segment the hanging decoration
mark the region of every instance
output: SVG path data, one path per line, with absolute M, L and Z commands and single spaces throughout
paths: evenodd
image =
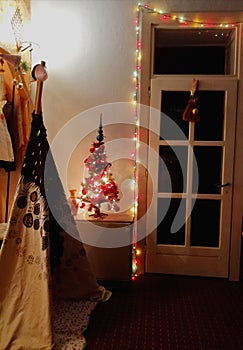
M 19 51 L 22 45 L 23 29 L 23 21 L 21 11 L 18 5 L 13 16 L 11 20 L 11 23 L 15 38 L 17 49 L 17 51 Z
M 118 204 L 119 199 L 118 195 L 119 193 L 117 185 L 111 173 L 111 164 L 107 160 L 105 149 L 102 121 L 102 113 L 100 116 L 100 122 L 97 136 L 90 149 L 90 155 L 84 161 L 85 166 L 88 170 L 89 176 L 84 178 L 84 180 L 81 185 L 82 186 L 80 202 L 80 209 L 87 209 L 88 213 L 96 218 L 104 217 L 106 211 L 112 211 L 116 212 L 120 210 Z
M 137 5 L 137 11 L 145 12 L 150 13 L 156 14 L 161 16 L 161 20 L 163 23 L 176 22 L 179 24 L 184 25 L 189 25 L 199 27 L 213 27 L 226 28 L 235 27 L 236 24 L 240 24 L 238 22 L 230 23 L 206 21 L 201 21 L 197 18 L 193 19 L 186 18 L 183 16 L 178 16 L 174 14 L 168 13 L 162 10 L 163 9 L 158 9 L 147 3 L 143 4 L 139 2 Z M 196 13 L 195 16 L 197 16 Z
M 199 122 L 200 120 L 199 110 L 198 101 L 198 97 L 196 94 L 198 87 L 199 83 L 197 79 L 193 78 L 192 84 L 192 88 L 189 100 L 187 105 L 186 108 L 183 113 L 182 118 L 184 121 Z
M 134 192 L 134 204 L 133 211 L 134 219 L 133 230 L 132 253 L 132 280 L 136 280 L 138 273 L 138 260 L 137 237 L 137 224 L 138 192 L 138 171 L 139 161 L 138 157 L 139 139 L 139 133 L 140 129 L 139 116 L 140 111 L 139 107 L 140 95 L 141 71 L 142 50 L 141 31 L 142 13 L 140 5 L 137 5 L 136 17 L 134 21 L 136 33 L 136 39 L 135 64 L 136 68 L 133 74 L 133 79 L 135 87 L 135 91 L 133 96 L 134 116 L 135 123 L 134 138 L 134 145 L 135 151 L 133 152 L 134 164 L 134 185 L 135 183 Z
M 39 47 L 40 44 L 29 41 L 23 41 L 26 29 L 25 30 L 26 25 L 30 22 L 30 0 L 10 0 L 0 2 L 0 22 L 1 26 L 0 31 L 5 34 L 3 38 L 1 38 L 1 47 L 5 53 L 10 54 L 14 56 L 18 55 L 21 60 L 16 66 L 21 67 L 22 74 L 26 74 L 27 71 L 30 70 L 31 60 L 30 53 L 34 48 Z M 5 19 L 1 21 L 2 17 Z M 12 66 L 12 62 L 7 62 L 10 63 Z

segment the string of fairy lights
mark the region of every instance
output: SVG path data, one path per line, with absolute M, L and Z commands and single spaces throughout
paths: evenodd
M 222 35 L 220 29 L 234 28 L 240 23 L 236 22 L 232 23 L 224 22 L 200 21 L 198 18 L 190 19 L 164 12 L 162 9 L 158 9 L 149 4 L 143 4 L 139 2 L 136 9 L 136 15 L 134 23 L 136 34 L 135 64 L 135 69 L 133 73 L 133 78 L 135 89 L 132 101 L 134 108 L 135 125 L 134 138 L 135 143 L 134 162 L 134 180 L 135 184 L 134 199 L 134 205 L 133 209 L 134 215 L 133 246 L 132 253 L 132 280 L 135 280 L 138 274 L 139 262 L 139 256 L 141 252 L 137 247 L 137 221 L 138 195 L 138 176 L 137 171 L 139 163 L 138 155 L 139 141 L 139 117 L 140 89 L 142 66 L 142 17 L 143 13 L 149 13 L 160 16 L 163 25 L 176 23 L 176 25 L 185 27 L 186 26 L 199 29 L 206 28 L 215 28 L 219 29 L 218 33 L 214 33 L 215 36 Z
M 135 91 L 133 97 L 133 101 L 135 124 L 134 138 L 135 146 L 135 152 L 133 153 L 134 159 L 134 182 L 135 186 L 134 191 L 134 203 L 133 212 L 134 216 L 133 233 L 132 260 L 132 280 L 136 280 L 138 269 L 138 259 L 139 251 L 137 248 L 137 219 L 138 197 L 138 176 L 137 172 L 139 160 L 138 159 L 139 135 L 139 113 L 140 89 L 140 85 L 141 73 L 140 75 L 141 67 L 141 57 L 142 59 L 141 50 L 141 20 L 142 12 L 139 4 L 136 13 L 136 17 L 134 21 L 136 32 L 136 41 L 135 62 L 136 68 L 133 74 L 133 78 L 135 86 Z
M 234 27 L 241 22 L 237 22 L 231 23 L 225 22 L 213 22 L 209 20 L 204 21 L 200 21 L 198 18 L 192 19 L 185 18 L 184 16 L 178 16 L 173 14 L 167 13 L 161 9 L 158 9 L 148 4 L 137 3 L 137 13 L 140 12 L 144 12 L 156 14 L 161 16 L 161 21 L 166 21 L 171 20 L 176 22 L 179 24 L 196 26 L 197 27 L 210 27 L 227 28 Z M 139 27 L 139 23 L 136 23 L 138 26 Z M 137 18 L 139 17 L 141 16 L 137 16 Z

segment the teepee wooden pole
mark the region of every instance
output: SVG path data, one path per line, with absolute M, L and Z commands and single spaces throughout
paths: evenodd
M 42 97 L 43 83 L 42 81 L 37 80 L 36 94 L 35 105 L 35 114 L 40 114 L 42 112 L 41 99 Z
M 46 75 L 45 78 L 41 77 L 38 77 L 38 74 L 36 77 L 37 82 L 36 91 L 35 102 L 35 106 L 34 110 L 35 114 L 40 114 L 42 111 L 42 107 L 41 103 L 43 87 L 43 83 L 46 78 Z M 45 62 L 43 61 L 41 61 L 41 64 L 34 67 L 34 71 L 33 73 L 35 74 L 38 68 L 43 68 L 44 71 L 45 67 Z

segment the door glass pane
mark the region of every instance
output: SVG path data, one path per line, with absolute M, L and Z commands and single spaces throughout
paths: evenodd
M 184 46 L 182 47 L 178 46 L 176 47 L 161 47 L 155 48 L 154 67 L 154 74 L 184 74 L 182 75 L 191 74 L 225 74 L 225 47 L 208 46 L 204 47 L 190 46 Z
M 197 140 L 218 141 L 223 140 L 223 135 L 224 113 L 224 107 L 225 91 L 197 91 L 200 118 L 200 122 L 195 123 L 195 134 L 194 139 Z
M 189 126 L 188 122 L 183 121 L 182 118 L 183 113 L 187 105 L 188 100 L 190 96 L 190 92 L 180 91 L 161 91 L 161 116 L 160 139 L 165 140 L 183 140 L 188 139 L 188 134 Z
M 184 199 L 176 198 L 158 198 L 158 215 L 157 240 L 157 244 L 183 245 L 185 244 L 185 220 L 186 219 L 182 220 L 184 223 L 180 229 L 175 232 L 171 232 L 172 225 L 179 208 L 180 208 L 180 214 L 185 218 L 185 208 L 186 204 Z M 161 217 L 163 219 L 160 223 Z
M 221 166 L 222 152 L 222 148 L 218 146 L 194 146 L 194 155 L 196 160 L 193 165 L 193 172 L 197 173 L 196 172 L 196 166 L 198 169 L 199 179 L 198 191 L 197 188 L 197 179 L 193 178 L 193 192 L 203 193 L 208 194 L 220 194 L 220 189 L 219 185 L 221 181 Z
M 220 211 L 220 200 L 211 200 L 197 199 L 192 211 L 191 218 L 191 237 L 190 242 L 191 246 L 219 247 L 219 233 Z
M 159 156 L 160 156 L 159 160 L 158 181 L 158 192 L 164 192 L 181 193 L 186 192 L 187 168 L 187 146 L 165 146 L 161 145 L 159 148 Z
M 192 28 L 182 28 L 174 29 L 170 28 L 154 27 L 153 73 L 157 75 L 160 74 L 191 74 L 217 74 L 221 75 L 228 74 L 233 74 L 235 63 L 234 51 L 235 53 L 235 28 L 220 28 L 220 36 L 218 28 L 202 28 L 198 29 Z

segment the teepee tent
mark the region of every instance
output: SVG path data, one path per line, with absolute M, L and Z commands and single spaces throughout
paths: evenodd
M 43 82 L 46 78 L 45 74 L 45 63 L 41 62 L 38 68 L 41 73 L 37 82 L 35 107 L 32 117 L 31 131 L 28 144 L 8 223 L 0 253 L 0 350 L 17 350 L 82 349 L 86 345 L 82 333 L 87 325 L 87 319 L 85 325 L 80 325 L 80 318 L 88 317 L 98 301 L 103 301 L 109 299 L 110 293 L 103 288 L 99 286 L 89 264 L 85 251 L 81 242 L 73 237 L 73 232 L 79 235 L 68 204 L 48 143 L 41 108 L 41 97 Z M 50 171 L 47 180 L 45 176 L 45 163 L 48 155 Z M 55 196 L 51 210 L 47 198 L 53 192 Z M 72 237 L 67 231 L 72 228 Z M 75 336 L 71 331 L 75 325 Z M 65 318 L 65 309 L 69 317 Z M 74 318 L 70 319 L 73 310 Z

